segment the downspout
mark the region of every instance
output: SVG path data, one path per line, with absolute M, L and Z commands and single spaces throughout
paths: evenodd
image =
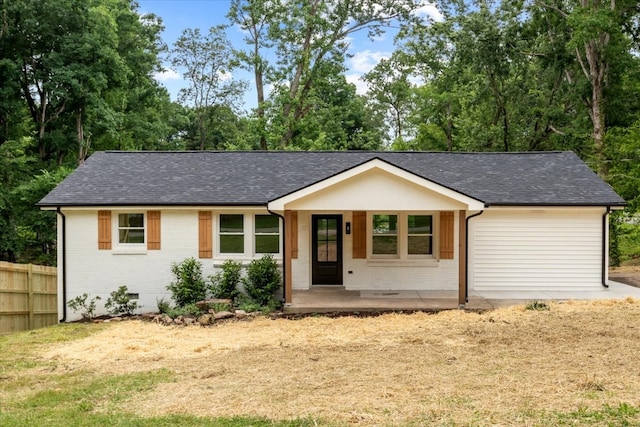
M 279 217 L 282 221 L 282 231 L 283 229 L 282 243 L 283 269 L 282 267 L 283 273 L 283 278 L 282 276 L 283 281 L 282 290 L 283 288 L 282 297 L 282 303 L 284 304 L 286 300 L 286 282 L 287 272 L 285 260 L 286 256 L 286 237 L 283 235 L 286 230 L 285 221 L 285 217 L 279 214 L 272 211 L 267 207 L 267 211 L 271 214 Z
M 66 306 L 67 302 L 66 275 L 67 268 L 66 257 L 66 218 L 62 211 L 59 205 L 56 210 L 62 219 L 62 240 L 61 245 L 58 245 L 58 250 L 62 251 L 62 313 L 62 317 L 58 322 L 62 323 L 66 322 L 67 312 Z
M 611 207 L 607 205 L 607 208 L 603 215 L 602 220 L 602 269 L 601 276 L 602 286 L 609 289 L 609 286 L 606 282 L 607 272 L 608 266 L 607 259 L 608 249 L 607 245 L 608 225 L 608 216 L 611 212 Z
M 468 257 L 469 252 L 468 246 L 469 238 L 469 221 L 473 218 L 482 215 L 485 211 L 483 210 L 466 218 L 465 223 L 465 302 L 468 302 L 468 291 L 469 273 L 468 269 L 469 261 L 468 262 L 469 256 Z

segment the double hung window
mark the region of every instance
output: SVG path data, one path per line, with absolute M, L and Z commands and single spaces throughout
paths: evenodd
M 276 253 L 280 253 L 280 219 L 274 215 L 255 215 L 254 220 L 254 243 L 255 253 L 261 254 Z
M 118 216 L 118 228 L 119 244 L 145 244 L 145 219 L 143 213 L 120 213 Z
M 429 256 L 433 255 L 433 215 L 401 214 L 390 214 L 384 213 L 371 215 L 371 255 L 375 258 L 412 258 Z
M 220 247 L 220 253 L 240 254 L 244 253 L 244 215 L 240 214 L 220 214 L 220 233 L 219 237 Z
M 218 235 L 219 239 L 219 252 L 221 255 L 230 254 L 243 255 L 247 257 L 252 257 L 257 254 L 280 254 L 281 241 L 280 218 L 274 215 L 262 214 L 220 214 Z

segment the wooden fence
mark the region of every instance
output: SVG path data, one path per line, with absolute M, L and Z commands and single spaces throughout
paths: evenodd
M 0 335 L 25 330 L 34 329 L 58 323 L 57 280 L 57 271 L 56 267 L 51 267 L 28 264 L 16 264 L 5 262 L 0 262 Z

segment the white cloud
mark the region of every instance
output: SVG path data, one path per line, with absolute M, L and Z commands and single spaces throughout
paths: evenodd
M 441 22 L 444 21 L 444 17 L 442 13 L 438 10 L 436 4 L 423 0 L 421 6 L 414 11 L 414 14 L 417 16 L 425 19 L 430 18 L 437 22 Z
M 347 82 L 355 85 L 356 87 L 356 93 L 360 95 L 365 95 L 368 91 L 368 87 L 367 83 L 362 80 L 360 74 L 348 74 L 345 76 Z
M 160 72 L 154 74 L 155 79 L 158 81 L 162 82 L 174 80 L 181 80 L 182 76 L 177 72 L 171 69 L 165 69 L 164 71 Z
M 372 69 L 383 59 L 388 59 L 392 55 L 388 52 L 365 50 L 355 53 L 350 59 L 350 70 L 356 72 L 363 73 L 367 73 Z

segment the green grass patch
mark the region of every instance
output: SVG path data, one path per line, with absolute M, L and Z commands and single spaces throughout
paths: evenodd
M 0 335 L 0 373 L 0 377 L 4 376 L 8 371 L 13 371 L 32 368 L 38 366 L 47 365 L 47 362 L 38 359 L 39 350 L 52 344 L 67 342 L 87 337 L 104 329 L 106 327 L 102 324 L 86 323 L 67 323 L 43 328 L 4 335 Z
M 573 412 L 566 414 L 556 414 L 557 418 L 557 425 L 561 426 L 570 425 L 572 426 L 577 425 L 614 426 L 636 426 L 640 425 L 640 408 L 625 403 L 621 403 L 617 406 L 604 405 L 601 409 L 592 410 L 594 409 L 581 408 Z
M 176 426 L 189 427 L 300 427 L 333 426 L 334 424 L 308 419 L 301 419 L 286 421 L 276 421 L 263 418 L 247 417 L 199 417 L 184 415 L 177 415 L 158 417 L 142 418 L 132 414 L 118 413 L 82 413 L 71 418 L 62 413 L 43 416 L 39 415 L 28 419 L 14 417 L 9 414 L 0 414 L 0 424 L 5 425 L 45 425 L 49 427 L 83 427 L 104 426 L 133 427 L 172 427 Z

